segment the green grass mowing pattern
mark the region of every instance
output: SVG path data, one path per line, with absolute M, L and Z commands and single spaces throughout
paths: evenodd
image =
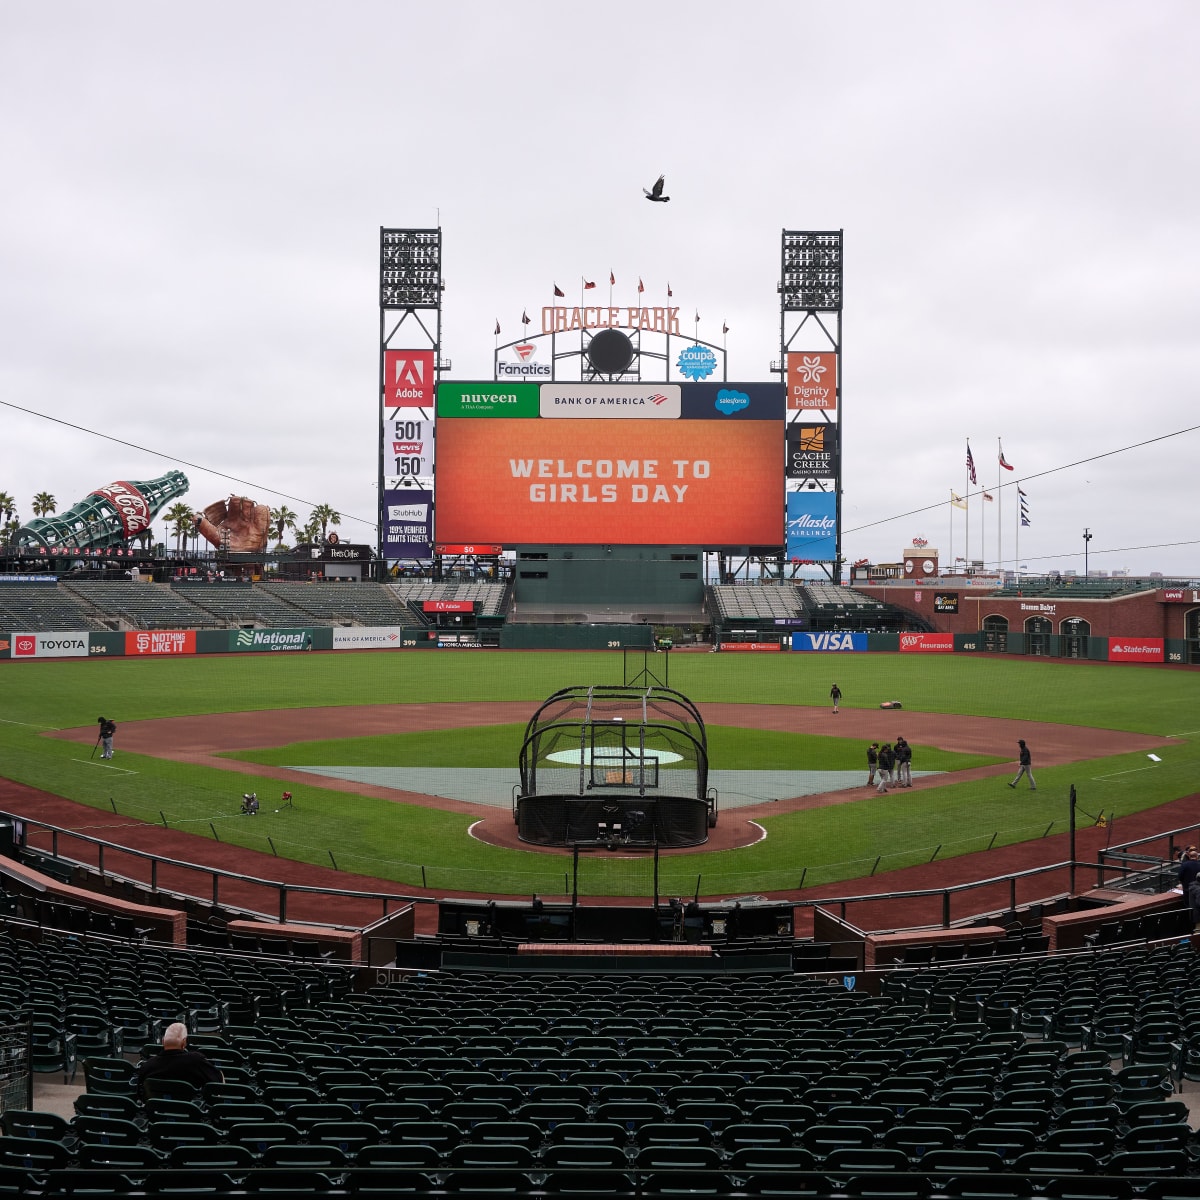
M 275 766 L 336 766 L 465 768 L 515 768 L 526 726 L 509 724 L 440 731 L 292 743 L 276 748 L 225 753 L 222 757 Z M 715 769 L 813 771 L 865 769 L 865 747 L 860 740 L 826 736 L 706 725 L 710 763 Z M 953 771 L 1004 761 L 994 757 L 957 753 L 914 744 L 914 755 L 921 770 Z
M 268 832 L 281 855 L 326 864 L 331 847 L 340 867 L 439 890 L 555 891 L 559 864 L 554 856 L 482 846 L 465 836 L 470 817 L 311 787 L 294 788 L 298 809 L 249 821 L 235 816 L 241 790 L 272 797 L 279 782 L 122 753 L 118 731 L 116 765 L 139 774 L 119 776 L 93 764 L 79 745 L 37 737 L 38 727 L 93 726 L 100 712 L 123 721 L 196 713 L 367 703 L 526 700 L 534 707 L 557 688 L 585 683 L 621 683 L 621 655 L 608 653 L 385 653 L 342 655 L 256 655 L 170 660 L 56 661 L 0 665 L 0 773 L 99 808 L 97 826 L 114 823 L 109 797 L 122 813 L 207 832 L 210 820 L 224 840 L 266 851 Z M 1079 785 L 1081 810 L 1127 814 L 1194 792 L 1200 761 L 1195 742 L 1163 751 L 1164 762 L 1151 768 L 1140 754 L 1037 770 L 1039 792 L 1010 791 L 999 778 L 767 818 L 768 840 L 742 850 L 669 856 L 670 872 L 693 879 L 697 873 L 729 894 L 794 886 L 807 865 L 809 883 L 856 877 L 883 852 L 886 867 L 925 861 L 939 844 L 942 856 L 1028 838 L 1065 828 L 1067 789 Z M 674 654 L 669 682 L 695 701 L 824 705 L 834 678 L 845 693 L 844 707 L 875 708 L 881 699 L 902 699 L 905 707 L 1168 734 L 1193 729 L 1200 706 L 1200 674 L 1149 667 L 949 656 L 781 655 L 749 656 Z M 600 855 L 588 862 L 583 885 L 590 894 L 633 894 L 644 884 L 644 864 Z M 716 765 L 723 731 L 713 728 L 713 760 Z M 790 754 L 781 741 L 766 751 Z

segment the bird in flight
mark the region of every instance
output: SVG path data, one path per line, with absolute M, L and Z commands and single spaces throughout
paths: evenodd
M 662 195 L 666 176 L 660 175 L 651 190 L 643 189 L 646 198 L 653 202 L 669 202 L 670 197 Z

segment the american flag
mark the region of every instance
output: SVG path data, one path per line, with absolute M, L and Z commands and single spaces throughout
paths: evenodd
M 967 446 L 966 465 L 970 481 L 973 485 L 977 484 L 977 478 L 975 466 L 970 446 L 968 441 Z

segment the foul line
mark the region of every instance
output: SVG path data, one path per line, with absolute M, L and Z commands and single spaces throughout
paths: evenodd
M 8 719 L 0 718 L 0 723 L 17 725 L 30 728 L 55 731 L 60 727 L 47 726 Z
M 1146 767 L 1131 769 L 1106 775 L 1091 777 L 1093 781 L 1103 781 L 1118 777 L 1126 774 L 1155 769 L 1152 766 Z
M 133 775 L 141 772 L 133 770 L 118 768 L 107 763 L 93 760 L 86 760 L 72 759 L 71 761 L 97 767 L 101 767 L 123 773 Z

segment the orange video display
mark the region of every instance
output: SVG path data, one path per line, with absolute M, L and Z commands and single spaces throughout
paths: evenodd
M 782 544 L 784 519 L 783 424 L 777 421 L 442 418 L 437 425 L 436 528 L 438 541 L 465 542 L 729 546 Z

